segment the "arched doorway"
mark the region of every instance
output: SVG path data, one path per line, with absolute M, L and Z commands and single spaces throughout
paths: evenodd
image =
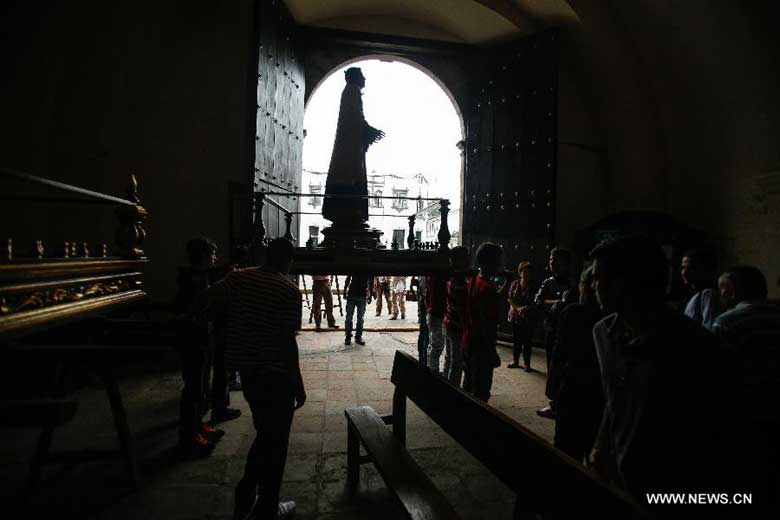
M 363 97 L 364 113 L 370 124 L 385 131 L 386 138 L 372 147 L 366 157 L 369 193 L 376 196 L 369 201 L 369 225 L 383 231 L 382 240 L 389 249 L 395 241 L 400 248 L 406 248 L 409 216 L 416 215 L 415 238 L 422 242 L 434 242 L 439 228 L 440 218 L 438 203 L 406 200 L 400 197 L 447 198 L 452 202 L 448 224 L 453 236 L 452 244 L 460 244 L 461 206 L 463 195 L 463 161 L 461 149 L 465 134 L 464 122 L 455 98 L 435 75 L 415 62 L 406 58 L 368 55 L 347 60 L 324 75 L 308 96 L 304 120 L 306 135 L 303 150 L 303 172 L 301 188 L 304 193 L 323 193 L 337 124 L 341 92 L 344 86 L 343 71 L 350 67 L 360 67 L 367 79 Z M 302 201 L 299 237 L 301 246 L 311 239 L 316 243 L 321 239 L 320 230 L 330 224 L 320 216 L 322 199 L 308 197 Z M 381 199 L 382 196 L 398 196 L 398 199 Z

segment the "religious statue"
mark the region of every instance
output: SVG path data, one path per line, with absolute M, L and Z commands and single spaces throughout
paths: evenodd
M 346 85 L 342 93 L 336 135 L 326 183 L 322 215 L 333 223 L 330 235 L 344 236 L 346 232 L 365 233 L 368 229 L 368 196 L 365 154 L 370 146 L 384 137 L 385 133 L 371 126 L 365 121 L 361 96 L 361 91 L 365 84 L 365 79 L 359 67 L 352 67 L 345 71 Z M 347 195 L 347 197 L 327 197 L 327 195 Z M 354 240 L 360 244 L 361 238 L 356 235 Z

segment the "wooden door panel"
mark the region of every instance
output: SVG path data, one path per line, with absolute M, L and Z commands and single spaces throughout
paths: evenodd
M 475 71 L 480 77 L 472 89 L 474 99 L 467 113 L 467 146 L 464 207 L 464 245 L 475 247 L 484 240 L 493 240 L 504 247 L 507 265 L 512 266 L 522 259 L 531 260 L 540 270 L 545 265 L 549 249 L 554 245 L 555 185 L 558 43 L 557 32 L 551 31 L 519 41 L 496 47 Z

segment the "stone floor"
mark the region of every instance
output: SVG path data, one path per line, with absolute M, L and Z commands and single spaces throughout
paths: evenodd
M 239 391 L 232 394 L 233 405 L 243 411 L 243 417 L 220 426 L 228 432 L 209 459 L 182 462 L 174 456 L 180 377 L 176 371 L 168 369 L 123 379 L 121 386 L 137 444 L 142 476 L 141 489 L 131 493 L 124 484 L 121 460 L 96 462 L 66 468 L 51 466 L 26 518 L 52 515 L 58 518 L 142 519 L 228 519 L 232 513 L 232 490 L 242 473 L 245 456 L 254 437 L 248 406 Z M 360 492 L 351 499 L 345 495 L 346 439 L 344 408 L 359 404 L 373 406 L 382 414 L 390 411 L 393 386 L 389 379 L 395 350 L 416 354 L 416 332 L 394 330 L 365 333 L 365 347 L 344 347 L 343 332 L 302 332 L 299 337 L 302 369 L 308 395 L 307 404 L 296 413 L 291 434 L 289 456 L 281 495 L 298 503 L 298 519 L 402 518 L 377 472 L 369 465 L 362 466 Z M 510 518 L 514 495 L 411 403 L 408 409 L 408 446 L 413 456 L 465 518 Z M 499 348 L 504 365 L 496 370 L 491 404 L 550 441 L 554 423 L 536 416 L 534 411 L 544 403 L 544 353 L 535 353 L 532 364 L 539 370 L 531 373 L 504 368 L 512 355 L 509 348 Z M 92 385 L 78 392 L 79 411 L 75 420 L 56 432 L 54 449 L 115 447 L 116 441 L 107 401 L 100 387 Z M 0 432 L 0 471 L 4 482 L 2 494 L 5 503 L 20 489 L 37 436 L 34 430 Z M 374 317 L 373 306 L 369 308 L 366 327 L 416 327 L 416 307 L 411 303 L 405 321 Z

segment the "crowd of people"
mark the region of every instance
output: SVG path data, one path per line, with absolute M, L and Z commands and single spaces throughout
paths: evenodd
M 550 403 L 536 413 L 555 420 L 554 446 L 608 481 L 616 483 L 643 505 L 647 493 L 724 491 L 751 493 L 776 506 L 778 423 L 778 346 L 780 342 L 780 308 L 767 302 L 767 280 L 755 266 L 734 266 L 717 275 L 714 259 L 701 250 L 690 251 L 683 256 L 679 274 L 689 293 L 676 303 L 669 299 L 669 263 L 662 249 L 647 237 L 622 237 L 597 244 L 575 284 L 572 253 L 562 247 L 551 250 L 547 277 L 537 286 L 533 280 L 534 265 L 520 261 L 516 277 L 505 271 L 502 247 L 487 241 L 476 250 L 474 270 L 470 251 L 461 245 L 450 250 L 450 272 L 413 279 L 410 285 L 417 288 L 419 323 L 418 352 L 420 364 L 486 403 L 490 399 L 494 370 L 502 365 L 497 346 L 499 323 L 506 318 L 513 335 L 513 356 L 508 368 L 532 372 L 532 350 L 540 329 L 548 371 L 545 392 Z M 236 493 L 236 518 L 284 516 L 295 508 L 293 503 L 278 503 L 292 415 L 306 401 L 295 336 L 300 327 L 302 294 L 287 276 L 293 259 L 293 246 L 283 238 L 270 242 L 264 268 L 224 270 L 217 281 L 211 276 L 216 250 L 211 241 L 196 238 L 187 245 L 191 265 L 180 273 L 178 304 L 186 332 L 182 350 L 181 450 L 192 455 L 207 455 L 224 432 L 201 420 L 209 399 L 215 421 L 233 418 L 241 412 L 229 408 L 228 369 L 237 370 L 258 432 Z M 385 302 L 392 318 L 405 318 L 406 278 L 349 275 L 343 291 L 346 299 L 345 344 L 364 345 L 363 320 L 367 305 L 376 297 L 378 317 Z M 330 286 L 325 276 L 314 285 L 326 303 Z M 729 419 L 724 413 L 738 411 L 740 420 Z
M 478 274 L 469 276 L 470 256 L 464 247 L 451 250 L 452 275 L 426 277 L 422 284 L 427 330 L 420 333 L 419 362 L 439 374 L 441 352 L 445 352 L 442 376 L 480 400 L 489 401 L 493 370 L 501 365 L 496 349 L 497 311 L 506 298 L 513 339 L 513 360 L 507 367 L 531 372 L 532 348 L 539 328 L 547 364 L 546 395 L 550 402 L 536 413 L 555 420 L 555 446 L 605 479 L 617 483 L 641 503 L 647 504 L 646 493 L 724 490 L 754 494 L 756 500 L 776 506 L 780 412 L 774 396 L 780 395 L 780 307 L 767 302 L 767 282 L 759 268 L 735 265 L 716 277 L 715 258 L 704 250 L 688 250 L 681 259 L 680 276 L 688 292 L 678 301 L 669 300 L 669 262 L 661 248 L 647 237 L 636 236 L 604 241 L 592 250 L 576 284 L 572 270 L 572 254 L 562 247 L 551 250 L 547 277 L 536 287 L 531 263 L 524 261 L 517 266 L 517 278 L 510 282 L 503 271 L 502 250 L 492 243 L 482 244 L 476 254 Z M 736 420 L 724 416 L 736 412 Z

